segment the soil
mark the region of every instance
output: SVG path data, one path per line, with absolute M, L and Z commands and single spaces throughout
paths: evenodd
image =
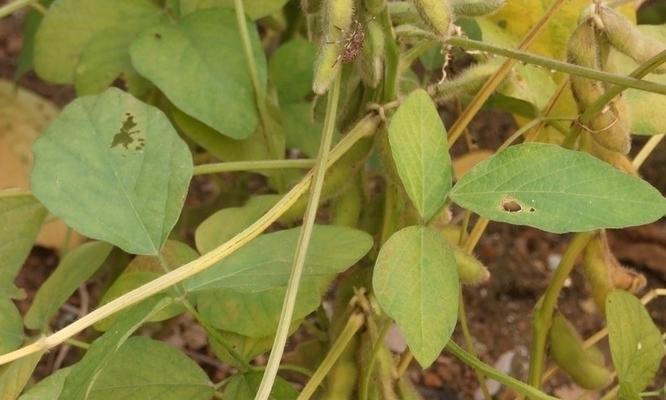
M 534 305 L 545 288 L 566 246 L 569 236 L 548 234 L 534 229 L 491 223 L 476 250 L 477 255 L 491 271 L 491 279 L 486 283 L 465 288 L 464 295 L 469 323 L 479 357 L 492 365 L 514 353 L 513 361 L 500 363 L 497 367 L 520 378 L 524 378 L 531 332 L 530 321 Z M 611 245 L 620 262 L 647 276 L 647 289 L 666 287 L 666 222 L 662 220 L 647 226 L 608 232 Z M 423 371 L 413 364 L 408 374 L 428 399 L 472 399 L 478 386 L 474 372 L 444 352 L 433 366 Z M 213 379 L 220 380 L 229 374 L 231 369 L 216 360 L 206 343 L 205 334 L 192 319 L 184 316 L 170 321 L 159 330 L 159 337 L 182 348 L 208 371 Z M 602 327 L 603 322 L 587 295 L 588 291 L 580 274 L 576 271 L 567 283 L 559 302 L 559 310 L 573 322 L 583 336 L 587 337 Z M 58 263 L 57 252 L 36 246 L 30 254 L 17 280 L 17 285 L 25 289 L 27 297 L 17 303 L 21 312 L 25 313 L 36 291 Z M 516 128 L 510 116 L 496 111 L 482 111 L 469 127 L 472 140 L 480 148 L 495 149 Z M 0 21 L 0 78 L 12 79 L 16 66 L 16 60 L 22 45 L 20 13 Z M 64 326 L 95 305 L 102 292 L 104 277 L 98 277 L 73 295 L 53 324 L 53 330 Z M 41 80 L 32 71 L 19 82 L 20 86 L 30 89 L 62 106 L 75 97 L 71 87 L 51 85 Z M 643 177 L 666 194 L 666 140 L 659 146 L 642 170 Z M 55 369 L 75 362 L 81 355 L 80 350 L 66 345 L 46 355 L 39 364 L 35 376 L 38 380 Z M 547 388 L 563 398 L 577 398 L 580 393 L 564 375 L 559 374 L 549 381 Z M 648 307 L 653 318 L 662 329 L 666 328 L 666 298 L 654 300 Z M 666 365 L 663 365 L 655 385 L 660 388 L 666 380 Z M 456 114 L 453 109 L 443 109 L 443 114 L 449 126 Z M 194 192 L 207 192 L 205 180 L 200 180 Z M 454 336 L 458 343 L 465 343 L 458 328 Z M 501 391 L 495 398 L 513 398 Z M 601 342 L 608 361 L 607 343 Z M 635 149 L 646 139 L 637 138 Z

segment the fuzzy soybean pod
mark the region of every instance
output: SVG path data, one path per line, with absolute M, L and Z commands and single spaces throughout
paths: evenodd
M 591 120 L 588 127 L 594 140 L 603 147 L 609 150 L 624 154 L 629 152 L 631 145 L 630 128 L 628 123 L 629 119 L 628 112 L 624 103 L 621 98 L 616 98 L 608 104 L 606 108 L 598 115 Z
M 550 350 L 553 358 L 558 366 L 563 370 L 581 387 L 590 390 L 598 390 L 603 388 L 610 383 L 612 375 L 604 365 L 604 357 L 598 349 L 593 347 L 587 349 L 583 348 L 583 343 L 579 334 L 567 320 L 559 312 L 554 316 L 551 328 L 549 333 L 551 345 Z
M 603 5 L 598 7 L 598 13 L 608 40 L 616 49 L 630 57 L 640 64 L 650 59 L 666 49 L 666 43 L 644 34 L 632 23 L 612 8 Z M 666 73 L 666 65 L 662 64 L 652 72 L 656 73 Z
M 476 17 L 492 14 L 506 4 L 506 0 L 451 0 L 451 6 L 455 15 L 459 16 Z
M 582 66 L 601 70 L 609 53 L 610 45 L 594 26 L 592 20 L 588 19 L 579 24 L 569 39 L 567 46 L 567 60 L 571 63 Z M 579 111 L 583 111 L 600 97 L 604 93 L 605 89 L 602 82 L 571 75 L 570 79 L 573 93 L 578 105 Z
M 319 53 L 315 64 L 313 86 L 313 91 L 317 94 L 323 94 L 327 91 L 335 76 L 339 73 L 341 64 L 340 60 L 341 52 L 345 45 L 346 37 L 351 28 L 353 16 L 353 0 L 328 0 L 324 5 L 325 16 L 324 33 Z
M 386 0 L 365 0 L 365 7 L 368 12 L 369 13 L 374 16 L 378 15 L 383 11 L 386 6 Z
M 446 39 L 449 35 L 452 19 L 452 14 L 448 0 L 412 0 L 421 18 L 433 32 L 434 34 L 442 39 Z
M 496 72 L 499 66 L 497 62 L 492 61 L 479 64 L 477 64 L 466 69 L 452 79 L 448 79 L 434 86 L 430 93 L 437 101 L 444 101 L 454 97 L 464 96 L 465 95 L 472 96 L 479 90 L 492 74 Z
M 361 55 L 358 59 L 359 72 L 362 79 L 365 84 L 375 89 L 381 80 L 383 73 L 385 47 L 385 38 L 383 29 L 378 21 L 372 20 L 366 24 L 365 43 L 362 49 Z
M 461 231 L 460 227 L 451 225 L 446 225 L 441 230 L 441 232 L 444 237 L 449 243 L 454 252 L 454 256 L 456 260 L 458 273 L 461 283 L 474 285 L 487 281 L 490 277 L 490 273 L 485 265 L 479 261 L 476 257 L 463 251 L 457 244 Z

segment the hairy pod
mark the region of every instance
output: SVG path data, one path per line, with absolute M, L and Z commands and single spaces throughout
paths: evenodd
M 584 19 L 573 32 L 567 44 L 567 62 L 586 67 L 601 70 L 605 64 L 608 57 L 610 46 L 606 39 L 595 27 L 594 22 L 590 19 Z M 578 105 L 579 111 L 583 111 L 593 103 L 604 93 L 605 89 L 602 82 L 579 77 L 572 75 L 570 78 L 572 91 Z
M 443 101 L 463 95 L 474 95 L 482 86 L 489 77 L 497 71 L 498 67 L 497 63 L 493 62 L 487 62 L 482 64 L 477 64 L 464 70 L 453 79 L 446 80 L 434 86 L 431 93 L 437 101 Z
M 446 39 L 449 35 L 452 19 L 452 14 L 447 0 L 412 0 L 420 17 L 436 36 L 442 39 Z
M 380 14 L 384 9 L 386 6 L 386 0 L 365 0 L 365 7 L 369 14 L 376 16 Z
M 341 226 L 356 227 L 358 224 L 364 200 L 362 182 L 361 177 L 355 177 L 354 182 L 335 199 L 333 203 L 333 207 L 332 211 L 333 215 L 331 224 Z
M 485 265 L 484 265 L 475 257 L 463 251 L 457 244 L 458 243 L 461 231 L 460 227 L 452 225 L 448 225 L 440 229 L 441 233 L 450 245 L 453 250 L 457 265 L 458 273 L 461 283 L 466 284 L 478 284 L 487 281 L 490 277 L 490 273 Z
M 375 88 L 381 80 L 383 73 L 385 47 L 385 39 L 384 32 L 378 21 L 372 20 L 365 26 L 365 43 L 362 49 L 361 57 L 358 60 L 359 72 L 364 83 L 369 86 Z
M 506 4 L 506 0 L 450 0 L 453 13 L 458 16 L 476 17 L 491 14 L 498 10 Z
M 626 155 L 613 151 L 607 149 L 598 144 L 592 137 L 592 135 L 588 132 L 582 131 L 579 138 L 580 149 L 612 165 L 620 170 L 625 172 L 630 175 L 638 177 L 639 175 L 636 169 Z
M 616 98 L 608 104 L 605 110 L 590 121 L 589 126 L 593 139 L 604 148 L 623 154 L 628 154 L 631 144 L 631 136 L 626 107 L 620 97 Z
M 554 317 L 550 331 L 551 353 L 557 365 L 563 370 L 581 387 L 590 390 L 597 390 L 601 389 L 609 384 L 612 376 L 610 372 L 605 368 L 604 363 L 603 355 L 595 348 L 584 349 L 581 337 L 575 330 L 571 324 L 558 312 Z
M 595 305 L 602 314 L 605 312 L 605 301 L 608 294 L 613 288 L 612 278 L 613 258 L 605 238 L 600 235 L 593 238 L 587 245 L 584 252 L 583 271 L 583 275 L 591 292 Z
M 353 0 L 328 0 L 325 4 L 324 33 L 319 53 L 315 63 L 313 85 L 313 91 L 317 94 L 324 94 L 328 89 L 333 80 L 340 71 L 340 57 L 345 38 L 351 28 L 354 9 L 353 8 Z
M 614 48 L 630 57 L 640 64 L 650 59 L 666 49 L 666 43 L 644 34 L 631 22 L 612 8 L 602 5 L 597 8 L 598 15 L 609 42 Z M 663 64 L 652 71 L 656 73 L 666 73 L 666 65 Z
M 324 43 L 320 48 L 319 53 L 315 62 L 313 85 L 313 92 L 319 95 L 325 94 L 334 79 L 340 71 L 341 63 L 339 62 L 340 50 L 337 43 Z

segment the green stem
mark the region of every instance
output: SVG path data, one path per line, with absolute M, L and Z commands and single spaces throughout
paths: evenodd
M 384 345 L 384 338 L 391 326 L 391 320 L 386 320 L 376 339 L 371 352 L 370 357 L 366 363 L 365 369 L 361 378 L 360 386 L 359 393 L 359 400 L 368 400 L 370 382 L 376 361 L 380 352 Z
M 24 7 L 25 7 L 38 0 L 16 0 L 5 5 L 0 7 L 0 19 L 10 15 Z
M 481 371 L 487 376 L 521 394 L 540 400 L 559 400 L 555 397 L 552 397 L 529 385 L 503 373 L 484 363 L 479 359 L 468 353 L 454 342 L 450 340 L 445 349 L 448 351 L 461 361 L 470 366 Z
M 314 169 L 314 175 L 297 246 L 293 265 L 276 334 L 267 365 L 267 369 L 264 374 L 255 400 L 268 400 L 279 366 L 291 323 L 297 295 L 317 211 L 320 199 L 333 135 L 335 128 L 340 92 L 340 74 L 335 77 L 328 99 L 323 130 L 317 160 Z
M 280 371 L 288 371 L 295 372 L 308 377 L 312 377 L 313 373 L 310 369 L 296 365 L 290 364 L 281 364 L 279 368 Z M 265 371 L 266 367 L 264 366 L 260 366 L 258 367 L 253 367 L 252 370 L 255 371 Z
M 4 190 L 0 191 L 0 199 L 5 198 L 15 197 L 19 197 L 32 196 L 32 192 L 26 190 L 10 189 L 6 189 L 8 190 Z
M 315 159 L 279 159 L 277 160 L 264 160 L 248 161 L 228 162 L 214 163 L 198 165 L 194 167 L 193 175 L 201 175 L 227 172 L 242 171 L 261 170 L 284 169 L 309 169 L 314 165 Z
M 259 114 L 262 128 L 262 133 L 268 153 L 278 160 L 284 156 L 275 145 L 269 133 L 272 128 L 266 105 L 266 94 L 264 86 L 260 80 L 253 51 L 242 0 L 234 0 L 234 5 L 238 27 L 250 76 L 255 92 L 257 109 Z M 276 176 L 280 191 L 284 184 L 280 176 Z
M 528 383 L 536 388 L 540 388 L 544 367 L 547 336 L 552 323 L 553 313 L 560 293 L 575 264 L 576 260 L 596 232 L 584 232 L 582 233 L 577 233 L 569 245 L 560 262 L 542 298 L 536 306 L 535 313 L 533 320 L 533 330 L 529 374 Z
M 476 351 L 473 340 L 468 325 L 467 317 L 465 307 L 463 293 L 461 289 L 459 299 L 459 321 L 462 330 L 466 348 L 472 355 L 476 357 Z M 473 368 L 480 388 L 485 400 L 492 400 L 492 397 L 486 385 L 485 376 L 481 370 L 477 368 Z
M 80 349 L 87 350 L 90 348 L 90 344 L 85 342 L 70 338 L 65 342 L 71 345 Z
M 564 62 L 523 51 L 505 48 L 474 40 L 456 37 L 447 39 L 446 43 L 468 49 L 484 51 L 527 63 L 537 65 L 569 74 L 586 78 L 618 85 L 623 88 L 632 88 L 662 94 L 666 94 L 666 86 L 655 82 L 641 80 L 634 77 L 605 72 Z
M 345 326 L 324 359 L 319 366 L 296 400 L 308 400 L 315 392 L 356 333 L 363 325 L 365 321 L 365 316 L 361 313 L 353 313 L 350 317 Z

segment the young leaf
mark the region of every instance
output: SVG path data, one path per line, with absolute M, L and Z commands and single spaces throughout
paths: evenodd
M 62 390 L 65 381 L 72 368 L 68 367 L 69 368 L 60 369 L 45 378 L 25 392 L 18 400 L 58 400 Z
M 85 354 L 82 360 L 75 365 L 65 381 L 62 394 L 58 400 L 91 400 L 86 395 L 96 382 L 102 370 L 113 356 L 131 335 L 138 328 L 150 317 L 171 304 L 173 300 L 158 295 L 136 305 L 126 314 L 125 318 L 118 320 L 108 332 L 94 342 Z
M 313 77 L 313 72 L 312 65 L 314 64 L 317 51 L 316 46 L 311 42 L 298 37 L 285 43 L 276 50 L 271 57 L 268 64 L 268 70 L 270 79 L 277 89 L 280 101 L 283 104 L 295 102 L 302 100 L 305 96 L 311 92 Z
M 3 298 L 5 299 L 0 299 L 0 355 L 17 349 L 23 342 L 23 322 L 20 314 L 13 302 L 9 299 Z
M 234 139 L 245 139 L 255 131 L 258 121 L 254 89 L 249 75 L 234 11 L 219 8 L 198 11 L 188 15 L 176 23 L 165 23 L 148 30 L 137 38 L 130 48 L 132 62 L 139 73 L 153 83 L 181 110 L 221 133 Z M 251 29 L 251 39 L 261 86 L 266 86 L 266 62 L 256 29 Z
M 4 298 L 16 296 L 18 291 L 13 284 L 14 279 L 31 249 L 38 232 L 46 215 L 46 211 L 34 197 L 29 195 L 21 196 L 4 196 L 0 193 L 0 244 L 0 292 L 0 298 Z
M 608 295 L 606 302 L 606 315 L 611 353 L 620 385 L 620 397 L 630 399 L 640 399 L 639 393 L 644 390 L 653 378 L 658 370 L 664 354 L 664 345 L 660 331 L 655 325 L 647 311 L 640 301 L 635 296 L 620 290 L 615 290 Z
M 149 399 L 172 400 L 210 400 L 214 390 L 213 385 L 206 374 L 197 364 L 175 348 L 164 343 L 145 337 L 134 337 L 129 339 L 113 353 L 96 377 L 94 382 L 86 394 L 85 400 L 114 400 L 121 399 L 134 400 Z
M 254 399 L 262 378 L 262 372 L 252 372 L 248 373 L 235 375 L 228 383 L 223 394 L 224 399 L 245 400 L 250 400 Z M 271 400 L 295 400 L 298 396 L 298 392 L 284 379 L 277 377 L 274 384 L 270 395 L 267 399 Z
M 443 237 L 434 229 L 421 226 L 412 226 L 403 229 L 392 235 L 381 248 L 373 271 L 373 287 L 377 300 L 384 311 L 396 321 L 416 359 L 424 368 L 432 364 L 449 340 L 457 321 L 459 293 L 460 289 L 456 263 L 453 253 Z
M 389 127 L 389 142 L 398 173 L 408 195 L 423 219 L 427 220 L 431 218 L 443 204 L 451 187 L 452 177 L 451 163 L 446 140 L 446 131 L 435 106 L 427 93 L 423 90 L 416 90 L 409 95 L 392 118 Z
M 43 79 L 58 83 L 73 83 L 77 64 L 80 56 L 88 42 L 98 33 L 111 28 L 122 33 L 121 37 L 114 35 L 105 35 L 102 40 L 112 44 L 122 41 L 117 48 L 122 48 L 124 43 L 124 51 L 111 53 L 111 56 L 122 58 L 127 56 L 127 47 L 136 34 L 160 21 L 165 15 L 155 2 L 148 0 L 118 0 L 111 2 L 104 0 L 61 0 L 54 3 L 46 14 L 36 34 L 34 56 L 35 70 Z
M 187 145 L 182 141 L 165 116 L 158 109 L 143 103 L 126 93 L 111 87 L 101 95 L 79 98 L 70 104 L 34 144 L 35 163 L 32 173 L 32 188 L 35 195 L 52 213 L 59 216 L 69 225 L 86 236 L 110 242 L 130 253 L 156 255 L 179 217 L 192 173 L 192 159 Z
M 50 320 L 57 312 L 60 307 L 82 283 L 89 279 L 102 264 L 113 248 L 110 244 L 102 242 L 90 242 L 80 246 L 68 253 L 61 261 L 57 268 L 42 285 L 37 292 L 29 310 L 25 317 L 25 326 L 31 329 L 44 331 L 48 326 Z
M 203 272 L 186 281 L 184 285 L 188 291 L 198 291 L 217 288 L 230 288 L 257 291 L 286 285 L 289 278 L 300 227 L 260 236 L 234 253 Z M 367 233 L 349 228 L 318 225 L 314 227 L 303 276 L 303 282 L 325 278 L 343 271 L 361 259 L 372 247 L 372 239 Z
M 0 368 L 0 400 L 13 400 L 17 399 L 30 379 L 36 366 L 41 358 L 43 352 L 37 352 L 24 357 Z
M 242 0 L 245 4 L 245 10 L 247 14 L 251 19 L 256 20 L 270 15 L 277 12 L 283 7 L 287 0 Z M 186 15 L 195 11 L 198 10 L 217 7 L 233 9 L 234 5 L 234 0 L 180 0 L 180 5 L 181 15 Z
M 454 187 L 450 195 L 451 199 L 461 206 L 492 220 L 535 227 L 550 232 L 559 233 L 588 231 L 601 228 L 618 228 L 649 223 L 663 216 L 666 212 L 666 201 L 660 193 L 646 182 L 623 173 L 609 165 L 585 153 L 565 149 L 555 145 L 538 143 L 526 143 L 511 147 L 480 163 L 465 175 Z
M 159 277 L 165 272 L 157 256 L 136 256 L 127 266 L 123 272 L 112 284 L 104 294 L 98 305 L 101 306 L 117 298 L 130 291 Z M 165 244 L 160 253 L 169 271 L 177 268 L 197 258 L 199 254 L 186 244 L 176 241 L 169 240 Z M 179 303 L 175 303 L 154 314 L 149 320 L 150 322 L 159 321 L 171 318 L 184 312 L 184 307 Z M 102 331 L 108 330 L 118 319 L 122 319 L 129 310 L 123 310 L 108 317 L 94 325 L 95 329 Z M 172 287 L 167 293 L 173 297 L 179 297 L 178 292 Z

